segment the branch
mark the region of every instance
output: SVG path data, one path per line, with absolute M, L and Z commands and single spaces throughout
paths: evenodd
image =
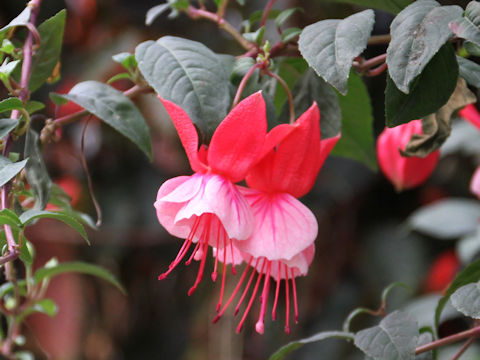
M 421 346 L 417 347 L 415 353 L 417 355 L 431 350 L 436 348 L 456 342 L 467 338 L 476 337 L 480 335 L 480 325 L 473 328 L 459 333 L 457 333 L 452 335 L 432 342 Z
M 261 20 L 260 25 L 260 27 L 264 26 L 268 18 L 269 13 L 274 4 L 276 0 L 269 0 L 265 7 Z
M 256 47 L 247 40 L 229 23 L 224 19 L 220 17 L 215 13 L 202 9 L 198 9 L 190 5 L 186 12 L 188 16 L 189 16 L 193 19 L 203 18 L 211 21 L 217 23 L 219 27 L 227 32 L 246 50 L 250 50 Z

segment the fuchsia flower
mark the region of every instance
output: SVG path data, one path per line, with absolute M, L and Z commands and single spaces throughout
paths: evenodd
M 463 118 L 467 120 L 479 129 L 480 129 L 480 114 L 474 104 L 469 104 L 459 111 L 458 115 Z
M 190 296 L 202 279 L 209 245 L 218 249 L 226 248 L 234 238 L 239 243 L 250 237 L 254 228 L 254 217 L 247 201 L 234 184 L 244 179 L 249 169 L 258 159 L 264 144 L 266 129 L 265 104 L 261 93 L 257 92 L 240 102 L 227 116 L 217 128 L 208 147 L 204 145 L 199 146 L 197 133 L 193 124 L 187 114 L 177 105 L 169 101 L 161 99 L 176 128 L 192 168 L 195 173 L 191 176 L 181 176 L 168 180 L 160 187 L 155 204 L 158 220 L 171 235 L 186 239 L 174 261 L 170 265 L 168 271 L 160 275 L 158 279 L 164 279 L 186 256 L 190 248 L 195 245 L 186 263 L 189 264 L 193 259 L 201 261 L 195 283 L 188 292 Z M 211 279 L 216 280 L 218 251 Z M 225 260 L 224 262 L 222 288 L 225 280 Z
M 385 128 L 378 138 L 377 143 L 377 154 L 378 162 L 383 173 L 395 187 L 397 191 L 401 191 L 415 187 L 423 183 L 431 174 L 435 168 L 439 158 L 439 150 L 435 151 L 423 158 L 417 157 L 405 157 L 401 155 L 400 151 L 405 149 L 413 134 L 422 134 L 422 128 L 421 120 L 413 120 L 408 123 L 397 126 L 393 128 Z
M 241 297 L 235 309 L 236 314 L 245 298 L 257 272 L 258 273 L 252 293 L 243 316 L 237 328 L 237 332 L 241 331 L 244 322 L 258 291 L 261 282 L 264 275 L 259 318 L 256 324 L 256 330 L 260 333 L 264 333 L 264 320 L 268 299 L 271 276 L 276 282 L 276 286 L 272 316 L 275 320 L 281 280 L 285 280 L 286 309 L 285 332 L 289 332 L 290 281 L 292 290 L 296 322 L 298 318 L 298 312 L 295 282 L 295 276 L 306 275 L 314 254 L 314 241 L 317 235 L 318 226 L 314 214 L 297 199 L 311 190 L 318 173 L 326 158 L 338 140 L 339 136 L 321 141 L 319 123 L 320 115 L 317 105 L 313 104 L 293 125 L 282 124 L 274 128 L 266 137 L 262 160 L 251 169 L 246 178 L 249 188 L 242 188 L 242 192 L 252 209 L 255 219 L 255 230 L 247 240 L 239 241 L 233 240 L 232 245 L 243 257 L 248 264 L 232 295 L 213 321 L 218 321 L 237 293 L 247 276 L 247 272 L 251 269 L 250 275 Z

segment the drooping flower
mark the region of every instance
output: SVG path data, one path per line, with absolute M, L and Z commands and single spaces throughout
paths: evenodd
M 251 169 L 246 178 L 249 188 L 241 189 L 251 207 L 256 220 L 254 233 L 245 241 L 233 241 L 231 245 L 241 253 L 248 265 L 229 299 L 215 318 L 214 323 L 219 319 L 239 291 L 250 270 L 247 282 L 235 309 L 235 315 L 245 299 L 257 273 L 257 278 L 242 318 L 237 328 L 237 332 L 241 331 L 244 322 L 258 291 L 263 277 L 263 285 L 259 318 L 256 324 L 256 332 L 264 333 L 264 321 L 268 299 L 271 277 L 276 281 L 276 286 L 272 316 L 275 320 L 281 280 L 285 280 L 286 310 L 285 331 L 289 333 L 290 285 L 293 296 L 296 322 L 298 315 L 295 276 L 306 275 L 314 254 L 314 241 L 317 235 L 318 225 L 313 213 L 297 199 L 310 191 L 313 186 L 318 173 L 326 158 L 338 140 L 339 136 L 321 141 L 319 124 L 320 114 L 315 103 L 292 125 L 283 124 L 276 127 L 267 134 L 262 160 Z
M 169 101 L 161 99 L 176 128 L 192 168 L 195 173 L 191 176 L 181 176 L 168 180 L 160 187 L 155 204 L 158 220 L 169 233 L 185 240 L 178 254 L 165 273 L 160 275 L 158 279 L 164 279 L 186 256 L 193 244 L 194 248 L 186 262 L 188 264 L 194 259 L 199 260 L 200 264 L 196 280 L 189 291 L 189 295 L 195 290 L 203 275 L 209 246 L 221 249 L 228 246 L 233 239 L 240 241 L 245 240 L 251 235 L 254 228 L 254 220 L 252 212 L 245 198 L 233 183 L 243 180 L 249 169 L 258 159 L 263 147 L 266 133 L 266 124 L 265 105 L 262 95 L 258 92 L 246 98 L 235 107 L 220 124 L 216 130 L 208 147 L 204 145 L 199 146 L 198 135 L 192 122 L 186 113 L 177 105 Z M 217 254 L 212 278 L 215 282 L 217 276 Z
M 385 128 L 377 140 L 377 158 L 381 170 L 398 191 L 409 189 L 417 186 L 423 183 L 431 174 L 435 168 L 439 158 L 439 150 L 435 151 L 423 158 L 417 157 L 403 157 L 400 151 L 404 151 L 413 134 L 422 134 L 422 128 L 421 120 L 413 120 L 408 123 L 397 126 L 393 128 Z

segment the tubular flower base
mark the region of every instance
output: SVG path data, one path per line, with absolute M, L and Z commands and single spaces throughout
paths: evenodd
M 422 134 L 422 128 L 421 120 L 413 120 L 408 123 L 391 128 L 385 128 L 378 138 L 377 143 L 377 157 L 380 168 L 384 174 L 394 186 L 397 191 L 401 191 L 415 187 L 425 182 L 434 170 L 438 161 L 440 155 L 439 150 L 435 151 L 423 158 L 417 157 L 405 157 L 399 152 L 405 149 L 413 134 Z

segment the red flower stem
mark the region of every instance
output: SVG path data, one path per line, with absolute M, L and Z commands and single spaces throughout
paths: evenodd
M 203 18 L 211 21 L 217 23 L 219 27 L 229 33 L 245 50 L 249 50 L 255 47 L 255 46 L 242 36 L 240 32 L 236 30 L 233 26 L 224 19 L 220 17 L 215 13 L 203 9 L 199 9 L 192 6 L 189 6 L 186 12 L 188 16 L 189 16 L 193 19 Z
M 268 18 L 270 11 L 274 4 L 276 0 L 269 0 L 265 7 L 261 20 L 260 25 L 260 27 L 264 26 Z
M 477 337 L 472 337 L 466 341 L 458 351 L 452 358 L 451 360 L 458 360 L 470 346 L 476 339 L 477 341 Z
M 383 73 L 388 67 L 387 63 L 383 63 L 383 64 L 373 69 L 368 70 L 365 74 L 366 76 L 370 77 L 374 77 L 379 75 Z
M 365 71 L 370 69 L 383 63 L 386 61 L 387 54 L 385 53 L 370 59 L 366 60 L 362 59 L 364 58 L 359 58 L 359 61 L 354 61 L 353 64 L 357 71 L 361 72 L 365 72 Z
M 480 325 L 471 329 L 458 333 L 443 338 L 421 346 L 417 347 L 415 353 L 417 355 L 431 350 L 439 347 L 443 346 L 468 338 L 473 337 L 475 338 L 480 335 Z
M 290 90 L 288 86 L 284 80 L 278 75 L 276 73 L 272 73 L 270 70 L 266 69 L 265 71 L 267 75 L 268 75 L 276 79 L 283 87 L 287 95 L 289 106 L 289 112 L 290 117 L 289 119 L 291 125 L 295 122 L 295 112 L 293 98 Z
M 228 3 L 228 0 L 224 0 L 219 8 L 218 7 L 217 15 L 219 19 L 223 19 L 223 17 L 225 13 Z
M 59 127 L 75 121 L 90 113 L 86 110 L 82 110 L 56 119 L 52 123 L 57 127 Z M 145 93 L 151 92 L 153 90 L 150 88 L 142 87 L 138 85 L 134 85 L 134 86 L 127 90 L 122 93 L 129 98 L 133 98 L 140 94 Z
M 233 108 L 237 105 L 240 100 L 243 91 L 249 79 L 257 68 L 259 68 L 263 65 L 257 63 L 252 66 L 247 72 L 242 79 L 240 83 L 234 99 L 232 104 L 232 108 Z

